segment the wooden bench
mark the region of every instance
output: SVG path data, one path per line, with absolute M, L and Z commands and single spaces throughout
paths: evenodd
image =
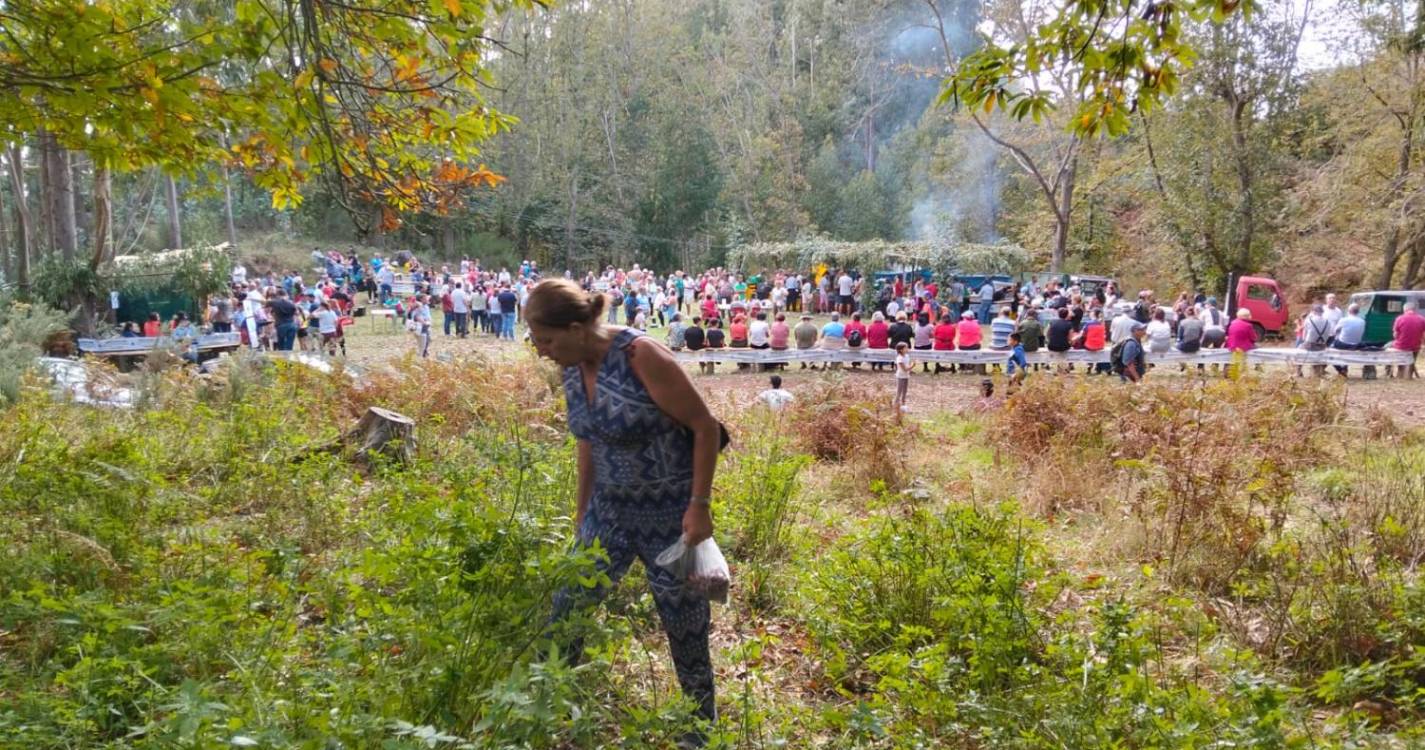
M 172 350 L 178 347 L 178 342 L 169 336 L 147 337 L 93 339 L 79 338 L 78 343 L 79 351 L 84 354 L 101 357 L 131 357 L 144 356 L 158 349 Z M 200 335 L 196 340 L 198 350 L 200 354 L 237 349 L 241 344 L 241 335 L 237 332 Z

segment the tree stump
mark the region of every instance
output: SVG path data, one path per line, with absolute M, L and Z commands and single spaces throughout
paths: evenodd
M 410 418 L 396 412 L 374 406 L 368 408 L 355 427 L 346 434 L 344 441 L 356 450 L 356 459 L 367 460 L 373 455 L 379 454 L 403 464 L 408 463 L 414 454 L 415 443 L 414 436 L 415 422 Z

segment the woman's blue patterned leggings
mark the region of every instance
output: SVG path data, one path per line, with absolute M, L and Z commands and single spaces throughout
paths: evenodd
M 608 576 L 612 585 L 593 589 L 565 589 L 555 596 L 553 621 L 559 621 L 575 611 L 595 606 L 624 575 L 636 557 L 642 561 L 669 645 L 678 679 L 684 694 L 699 706 L 699 713 L 711 722 L 716 718 L 714 679 L 709 650 L 710 608 L 708 601 L 688 591 L 681 581 L 655 563 L 655 558 L 680 538 L 682 510 L 666 508 L 606 508 L 595 498 L 590 503 L 578 533 L 578 544 L 587 546 L 597 539 L 609 558 L 599 563 L 599 570 Z M 570 658 L 577 660 L 582 656 L 582 639 L 569 643 Z

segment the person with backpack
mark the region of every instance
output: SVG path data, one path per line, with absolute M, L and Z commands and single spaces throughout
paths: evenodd
M 1313 305 L 1310 313 L 1306 318 L 1303 324 L 1302 337 L 1302 349 L 1309 352 L 1321 352 L 1326 350 L 1330 345 L 1333 329 L 1333 325 L 1326 315 L 1323 305 L 1318 303 Z M 1313 375 L 1320 377 L 1325 374 L 1325 364 L 1312 364 Z
M 861 312 L 857 311 L 852 314 L 850 322 L 845 325 L 846 348 L 859 351 L 866 343 L 867 326 L 862 320 Z M 861 362 L 852 362 L 853 369 L 859 369 Z
M 1154 306 L 1151 300 L 1152 291 L 1148 290 L 1141 290 L 1138 295 L 1138 299 L 1134 306 L 1132 315 L 1135 320 L 1146 325 L 1151 319 Z
M 1146 371 L 1146 360 L 1143 340 L 1146 334 L 1146 325 L 1135 321 L 1130 337 L 1114 345 L 1110 357 L 1112 370 L 1119 375 L 1122 381 L 1137 383 L 1141 381 Z
M 1201 317 L 1203 329 L 1201 344 L 1202 348 L 1215 349 L 1225 346 L 1227 321 L 1225 316 L 1217 307 L 1217 301 L 1215 297 L 1208 297 L 1201 312 Z

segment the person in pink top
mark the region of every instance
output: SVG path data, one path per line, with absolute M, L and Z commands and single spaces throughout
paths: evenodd
M 956 338 L 958 350 L 979 350 L 982 337 L 982 332 L 973 312 L 965 311 L 961 317 Z
M 867 349 L 889 349 L 889 327 L 885 320 L 883 313 L 878 311 L 872 314 L 872 323 L 867 327 L 866 336 Z M 888 363 L 879 361 L 873 361 L 871 367 L 874 372 L 880 370 Z
M 788 345 L 791 333 L 791 330 L 785 321 L 785 314 L 780 312 L 776 314 L 775 319 L 770 328 L 769 335 L 769 344 L 771 350 L 785 350 L 789 348 Z
M 1227 370 L 1226 376 L 1234 379 L 1240 376 L 1245 365 L 1247 352 L 1255 348 L 1258 338 L 1256 330 L 1250 321 L 1251 315 L 1249 310 L 1245 308 L 1238 308 L 1235 319 L 1228 324 L 1226 332 L 1226 348 L 1232 352 L 1232 361 Z
M 1258 340 L 1258 336 L 1255 328 L 1250 321 L 1251 315 L 1250 310 L 1243 308 L 1239 308 L 1236 313 L 1236 318 L 1227 326 L 1226 346 L 1230 351 L 1244 353 L 1253 349 Z
M 1391 348 L 1412 353 L 1412 362 L 1409 366 L 1401 365 L 1398 370 L 1398 378 L 1420 378 L 1417 366 L 1419 353 L 1422 347 L 1422 341 L 1425 337 L 1425 318 L 1418 313 L 1418 303 L 1409 302 L 1404 305 L 1402 314 L 1397 317 L 1393 325 L 1393 339 Z

